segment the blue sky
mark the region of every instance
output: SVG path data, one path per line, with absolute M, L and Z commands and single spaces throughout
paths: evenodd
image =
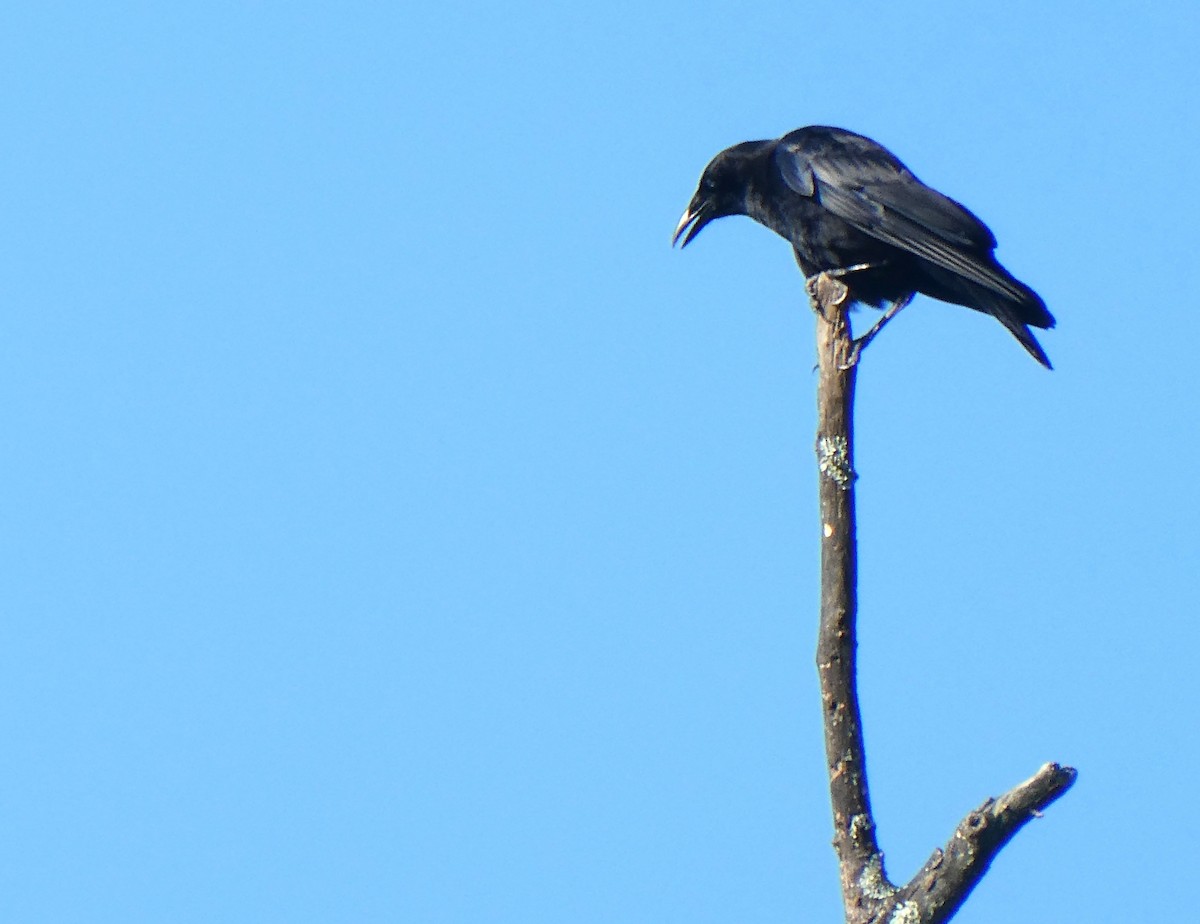
M 977 6 L 963 3 L 478 5 L 443 4 L 36 4 L 0 13 L 0 736 L 0 917 L 8 921 L 751 922 L 839 920 L 813 658 L 817 596 L 812 321 L 786 244 L 744 218 L 714 223 L 681 254 L 668 238 L 708 158 L 727 145 L 815 123 L 842 125 L 886 143 L 924 180 L 971 206 L 997 233 L 1001 262 L 1043 295 L 1060 326 L 1041 338 L 1057 369 L 1047 374 L 991 318 L 919 298 L 867 352 L 859 382 L 862 695 L 874 802 L 891 873 L 905 880 L 968 810 L 1056 759 L 1081 769 L 1075 789 L 1004 851 L 958 921 L 1151 920 L 1175 915 L 1197 762 L 1196 579 L 1200 563 L 1196 231 L 1200 10 L 1194 3 Z

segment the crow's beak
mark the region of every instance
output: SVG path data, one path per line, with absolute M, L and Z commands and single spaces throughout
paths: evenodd
M 672 245 L 686 246 L 713 217 L 713 209 L 710 203 L 697 196 L 691 202 L 683 214 L 675 230 L 672 240 Z M 680 244 L 681 235 L 683 239 Z

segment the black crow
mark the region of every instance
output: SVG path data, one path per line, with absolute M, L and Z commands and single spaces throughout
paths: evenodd
M 779 139 L 741 143 L 719 153 L 704 170 L 696 192 L 679 222 L 673 241 L 686 246 L 710 220 L 737 213 L 751 217 L 791 242 L 799 266 L 809 280 L 823 272 L 842 278 L 852 299 L 888 311 L 858 343 L 860 348 L 918 292 L 995 316 L 1047 369 L 1051 363 L 1026 325 L 1047 329 L 1056 323 L 1038 295 L 1007 272 L 992 255 L 997 242 L 989 229 L 962 205 L 923 184 L 889 151 L 866 137 L 838 128 L 813 126 L 796 130 Z

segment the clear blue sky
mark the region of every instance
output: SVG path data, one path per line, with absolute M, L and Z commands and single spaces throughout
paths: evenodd
M 724 146 L 820 122 L 868 133 L 992 225 L 1004 264 L 1043 295 L 1060 325 L 1041 339 L 1058 368 L 1041 370 L 993 319 L 920 298 L 868 351 L 859 384 L 862 690 L 874 801 L 891 873 L 906 879 L 968 810 L 1054 759 L 1080 767 L 1078 786 L 1008 847 L 958 919 L 967 922 L 1160 920 L 1176 916 L 1193 849 L 1187 818 L 1200 762 L 1197 580 L 1200 567 L 1198 396 L 1197 4 L 731 3 L 445 3 L 36 4 L 6 7 L 0 18 L 0 915 L 11 922 L 592 922 L 596 924 L 839 921 L 813 661 L 817 591 L 811 318 L 786 244 L 744 218 L 715 223 L 681 254 L 668 239 L 706 161 Z

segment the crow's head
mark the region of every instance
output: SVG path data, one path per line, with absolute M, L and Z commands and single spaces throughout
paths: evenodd
M 707 223 L 717 218 L 738 214 L 747 214 L 747 198 L 751 194 L 755 174 L 760 168 L 765 157 L 776 143 L 772 141 L 753 141 L 736 145 L 719 153 L 704 170 L 697 188 L 674 233 L 672 243 L 685 247 Z

